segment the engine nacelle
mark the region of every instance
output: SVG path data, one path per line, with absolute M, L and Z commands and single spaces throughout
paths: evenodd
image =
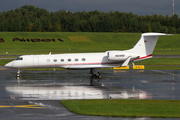
M 107 52 L 108 60 L 117 61 L 123 61 L 127 59 L 127 58 L 131 56 L 131 59 L 135 59 L 140 57 L 136 55 L 135 54 L 123 51 L 109 51 Z

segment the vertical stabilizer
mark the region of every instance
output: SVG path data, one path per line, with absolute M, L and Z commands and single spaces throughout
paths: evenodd
M 153 52 L 156 44 L 159 37 L 160 36 L 166 36 L 166 34 L 162 33 L 143 33 L 141 36 L 140 40 L 137 42 L 135 46 L 131 49 L 132 51 L 133 52 L 141 56 L 142 54 L 142 56 L 147 55 L 151 55 Z

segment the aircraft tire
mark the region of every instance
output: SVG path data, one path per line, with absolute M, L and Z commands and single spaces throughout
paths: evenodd
M 100 78 L 101 78 L 100 73 L 98 71 L 95 75 L 95 77 Z
M 100 73 L 98 71 L 97 74 L 98 78 L 100 75 Z
M 17 74 L 16 77 L 19 78 L 22 76 L 19 74 Z

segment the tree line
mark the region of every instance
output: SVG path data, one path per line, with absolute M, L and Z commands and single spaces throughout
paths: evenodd
M 98 11 L 97 10 L 88 12 L 82 11 L 84 12 L 75 12 L 73 13 L 69 11 L 64 10 L 60 10 L 55 12 L 49 12 L 45 9 L 37 7 L 30 5 L 26 5 L 13 10 L 0 12 L 0 31 L 10 31 L 14 32 L 18 31 L 25 32 L 137 32 L 141 33 L 148 32 L 155 32 L 172 33 L 176 33 L 180 34 L 180 21 L 179 17 L 176 13 L 171 17 L 167 15 L 164 16 L 155 14 L 150 16 L 151 15 L 145 15 L 145 16 L 133 14 L 132 12 L 128 13 L 121 12 L 117 11 L 113 12 L 112 11 L 107 13 Z

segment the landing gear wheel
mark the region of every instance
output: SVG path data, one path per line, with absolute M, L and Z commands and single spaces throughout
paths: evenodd
M 101 78 L 100 73 L 95 70 L 97 69 L 90 69 L 90 73 L 91 73 L 93 77 L 100 78 Z
M 19 78 L 22 76 L 20 74 L 16 74 L 16 77 Z
M 101 78 L 100 73 L 98 72 L 92 75 L 97 78 Z
M 18 71 L 16 75 L 16 78 L 20 78 L 22 76 L 20 75 L 21 69 L 18 69 Z
M 97 72 L 96 77 L 101 78 L 100 74 L 101 73 Z

